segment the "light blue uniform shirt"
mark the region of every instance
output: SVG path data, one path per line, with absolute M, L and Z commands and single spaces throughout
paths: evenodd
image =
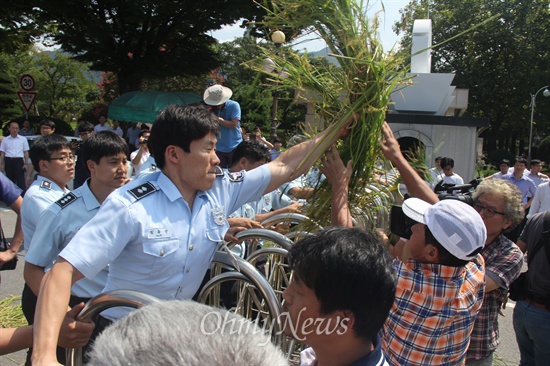
M 142 165 L 137 173 L 135 178 L 136 180 L 141 178 L 146 175 L 159 171 L 159 170 L 156 165 L 156 163 L 154 158 L 151 154 L 147 159 Z
M 60 254 L 86 277 L 93 277 L 109 263 L 109 273 L 105 290 L 126 289 L 144 292 L 161 299 L 190 299 L 196 292 L 229 226 L 226 217 L 246 202 L 259 199 L 269 184 L 270 178 L 269 166 L 265 165 L 249 172 L 225 174 L 216 178 L 212 190 L 198 191 L 191 209 L 171 180 L 161 172 L 154 173 L 125 185 L 114 192 L 105 200 L 96 216 L 86 224 Z M 102 314 L 109 319 L 117 319 L 127 314 L 130 309 L 112 308 Z
M 28 253 L 41 213 L 47 209 L 49 205 L 61 198 L 68 191 L 60 187 L 52 181 L 40 175 L 38 175 L 36 180 L 31 185 L 25 193 L 21 210 L 21 220 L 24 237 L 24 249 Z
M 26 262 L 48 269 L 52 266 L 58 255 L 85 223 L 95 216 L 101 206 L 89 188 L 87 180 L 83 185 L 50 205 L 42 214 L 32 240 L 30 248 L 25 257 Z M 79 297 L 93 297 L 102 292 L 107 280 L 108 268 L 104 268 L 93 278 L 84 278 L 76 282 L 71 289 L 72 294 Z
M 264 214 L 269 213 L 272 209 L 275 210 L 285 207 L 289 206 L 293 201 L 290 197 L 283 193 L 278 189 L 266 194 L 259 200 L 250 204 L 253 206 L 255 213 Z

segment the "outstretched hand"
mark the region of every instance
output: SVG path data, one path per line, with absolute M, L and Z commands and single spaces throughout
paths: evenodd
M 352 172 L 352 160 L 348 161 L 347 165 L 345 166 L 339 155 L 338 151 L 334 145 L 322 156 L 321 160 L 322 164 L 320 168 L 321 172 L 325 175 L 329 183 L 334 187 L 336 186 L 347 187 L 351 178 Z
M 383 154 L 390 162 L 394 163 L 403 156 L 401 152 L 400 146 L 397 140 L 394 136 L 392 131 L 388 123 L 385 121 L 382 127 L 382 132 L 385 140 L 380 139 L 379 142 Z

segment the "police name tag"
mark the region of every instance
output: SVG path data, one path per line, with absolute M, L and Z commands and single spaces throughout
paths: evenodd
M 171 231 L 167 228 L 148 228 L 145 233 L 147 238 L 150 239 L 168 238 L 171 237 Z

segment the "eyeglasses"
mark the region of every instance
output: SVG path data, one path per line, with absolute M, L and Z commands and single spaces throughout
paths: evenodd
M 49 158 L 48 161 L 54 160 L 58 160 L 61 161 L 62 164 L 66 164 L 69 162 L 73 162 L 73 163 L 77 161 L 77 156 L 73 155 L 70 155 L 61 157 L 53 158 Z
M 487 207 L 484 206 L 478 203 L 477 202 L 474 206 L 474 209 L 481 214 L 483 210 L 484 215 L 488 218 L 491 218 L 495 216 L 495 214 L 505 215 L 505 213 L 497 211 L 491 208 Z

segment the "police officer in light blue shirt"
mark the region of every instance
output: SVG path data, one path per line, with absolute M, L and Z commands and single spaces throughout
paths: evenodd
M 34 169 L 38 174 L 37 179 L 31 184 L 24 197 L 21 210 L 21 219 L 24 238 L 24 248 L 27 253 L 31 245 L 33 236 L 38 224 L 40 216 L 47 207 L 69 191 L 64 187 L 74 177 L 75 165 L 75 159 L 68 141 L 62 136 L 56 134 L 44 135 L 35 141 L 29 152 Z M 38 286 L 32 289 L 25 278 L 21 301 L 22 310 L 29 325 L 33 324 L 36 306 Z M 30 360 L 30 350 L 26 360 Z
M 34 330 L 34 345 L 33 364 L 55 363 L 55 343 L 68 300 L 71 284 L 85 276 L 92 277 L 109 263 L 109 273 L 105 290 L 130 289 L 148 293 L 161 299 L 190 299 L 197 290 L 228 228 L 227 218 L 232 211 L 249 201 L 257 200 L 266 192 L 272 191 L 283 183 L 304 172 L 324 151 L 310 154 L 325 136 L 326 132 L 288 150 L 275 161 L 248 172 L 224 174 L 218 166 L 219 160 L 215 153 L 216 137 L 220 127 L 214 115 L 202 106 L 183 106 L 171 105 L 161 112 L 154 123 L 149 140 L 150 148 L 160 171 L 134 181 L 115 191 L 105 200 L 96 216 L 82 228 L 60 254 L 55 264 L 43 280 Z M 115 320 L 126 313 L 115 309 L 104 316 Z M 338 136 L 333 136 L 329 142 L 334 142 Z
M 42 271 L 51 267 L 61 251 L 84 224 L 88 222 L 99 210 L 100 204 L 90 190 L 86 181 L 82 186 L 61 198 L 51 205 L 43 213 L 33 239 L 30 250 L 25 255 L 25 268 L 29 264 L 40 267 Z M 90 279 L 85 278 L 75 283 L 72 288 L 72 294 L 78 297 L 90 298 L 102 292 L 107 278 L 107 268 L 104 268 L 99 274 Z
M 127 180 L 127 172 L 126 157 L 128 153 L 128 146 L 124 140 L 111 131 L 102 131 L 87 139 L 83 144 L 80 157 L 84 160 L 86 169 L 90 171 L 90 178 L 81 186 L 49 206 L 42 214 L 31 244 L 30 249 L 26 254 L 25 261 L 25 277 L 29 284 L 34 284 L 37 292 L 44 273 L 44 269 L 49 269 L 61 251 L 81 228 L 85 224 L 98 212 L 100 205 L 111 192 L 125 184 Z M 102 292 L 107 280 L 108 268 L 104 267 L 94 278 L 85 278 L 75 283 L 72 288 L 72 305 L 84 301 Z
M 24 247 L 26 251 L 28 251 L 41 214 L 49 205 L 57 200 L 67 193 L 68 189 L 62 188 L 53 181 L 42 176 L 38 175 L 36 180 L 30 186 L 25 195 L 22 210 L 22 225 L 24 236 Z

